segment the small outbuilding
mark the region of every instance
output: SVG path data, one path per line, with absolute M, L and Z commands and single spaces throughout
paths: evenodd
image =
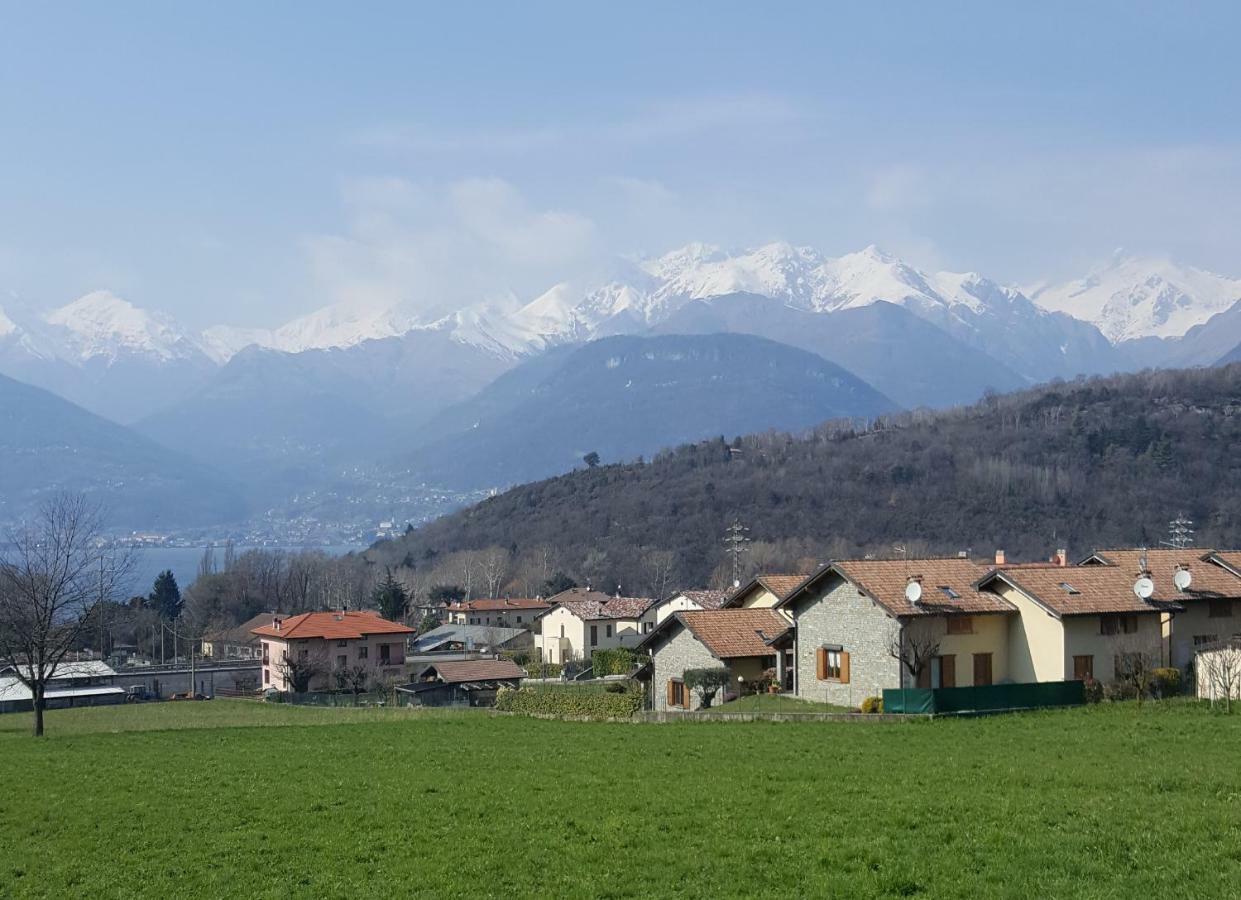
M 486 707 L 493 706 L 498 692 L 503 687 L 517 688 L 526 674 L 525 670 L 510 660 L 497 659 L 443 661 L 428 665 L 420 671 L 414 681 L 397 689 L 402 705 L 434 707 L 453 706 Z

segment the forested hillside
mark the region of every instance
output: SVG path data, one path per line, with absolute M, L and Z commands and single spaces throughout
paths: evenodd
M 528 556 L 555 554 L 556 567 L 572 578 L 632 592 L 649 588 L 658 569 L 659 581 L 698 585 L 724 580 L 723 530 L 736 517 L 748 528 L 752 542 L 747 569 L 800 569 L 831 557 L 867 552 L 888 553 L 899 543 L 910 553 L 1006 550 L 1012 556 L 1035 558 L 1064 546 L 1075 557 L 1098 545 L 1156 545 L 1170 520 L 1183 513 L 1197 522 L 1199 544 L 1241 546 L 1241 364 L 1212 369 L 1154 372 L 1055 384 L 945 412 L 916 412 L 884 417 L 863 432 L 843 423 L 827 423 L 808 435 L 764 434 L 729 440 L 720 438 L 662 453 L 648 463 L 605 466 L 522 486 L 374 548 L 369 555 L 377 561 L 426 568 L 447 553 L 491 547 L 506 548 L 516 570 Z

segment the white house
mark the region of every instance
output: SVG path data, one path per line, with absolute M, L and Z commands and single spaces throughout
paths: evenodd
M 542 662 L 557 664 L 578 660 L 588 660 L 595 650 L 637 646 L 643 635 L 651 631 L 655 623 L 653 608 L 658 602 L 653 598 L 643 598 L 614 596 L 585 588 L 574 588 L 548 599 L 552 607 L 540 617 L 540 631 L 536 636 L 536 648 Z

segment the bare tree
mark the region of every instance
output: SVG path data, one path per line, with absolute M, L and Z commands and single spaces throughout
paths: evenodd
M 905 617 L 901 622 L 895 623 L 890 633 L 889 646 L 889 653 L 909 675 L 915 686 L 920 674 L 930 665 L 931 661 L 939 652 L 943 626 L 938 616 Z
M 121 597 L 134 560 L 128 550 L 109 547 L 102 539 L 102 515 L 99 507 L 79 494 L 59 494 L 45 501 L 30 521 L 10 534 L 7 546 L 0 549 L 0 656 L 13 660 L 18 678 L 32 693 L 35 737 L 43 735 L 47 687 L 69 651 L 78 645 L 95 606 Z
M 643 555 L 642 562 L 647 585 L 652 592 L 650 596 L 663 599 L 671 591 L 676 572 L 677 560 L 676 554 L 667 550 L 651 550 Z
M 308 691 L 314 678 L 327 673 L 328 670 L 323 653 L 312 654 L 307 650 L 302 650 L 291 656 L 287 650 L 276 664 L 276 669 L 288 689 L 293 693 L 304 693 Z
M 480 552 L 478 558 L 479 573 L 481 577 L 489 598 L 495 599 L 498 595 L 499 589 L 505 578 L 509 568 L 510 556 L 507 550 L 498 546 L 492 546 Z
M 1117 642 L 1114 664 L 1114 674 L 1117 681 L 1133 690 L 1140 707 L 1150 691 L 1154 678 L 1154 671 L 1160 664 L 1158 646 L 1135 635 L 1134 637 Z
M 357 705 L 359 695 L 367 690 L 374 675 L 372 668 L 362 664 L 357 664 L 350 666 L 339 667 L 333 671 L 333 677 L 339 690 L 348 690 L 353 696 L 353 704 Z

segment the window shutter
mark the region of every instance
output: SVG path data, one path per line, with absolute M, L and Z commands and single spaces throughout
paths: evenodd
M 668 707 L 672 707 L 674 704 L 674 682 L 670 678 L 667 683 L 667 690 L 666 703 Z
M 816 676 L 818 680 L 824 680 L 827 676 L 827 651 L 823 648 L 816 649 Z
M 839 655 L 840 659 L 840 673 L 839 682 L 846 684 L 850 682 L 850 654 L 846 651 L 841 651 Z
M 682 708 L 689 710 L 691 703 L 690 701 L 691 693 L 687 686 L 682 685 Z

